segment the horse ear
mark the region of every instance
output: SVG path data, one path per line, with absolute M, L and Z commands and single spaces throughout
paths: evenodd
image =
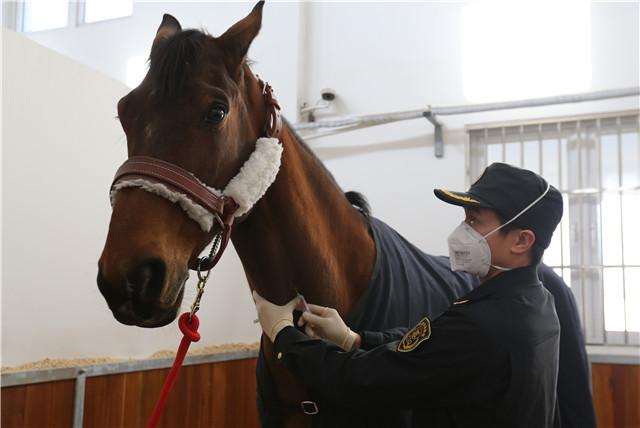
M 167 14 L 163 14 L 163 19 L 157 31 L 155 38 L 153 42 L 152 49 L 159 43 L 165 41 L 183 29 L 177 19 L 171 15 Z
M 264 0 L 261 0 L 255 5 L 250 14 L 235 24 L 224 33 L 219 39 L 225 48 L 232 56 L 235 64 L 240 64 L 244 58 L 248 50 L 251 43 L 258 33 L 261 27 L 262 15 L 262 11 L 264 4 Z

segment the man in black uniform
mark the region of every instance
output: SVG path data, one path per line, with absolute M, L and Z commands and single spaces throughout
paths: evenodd
M 357 334 L 348 329 L 334 310 L 310 305 L 311 311 L 303 313 L 307 333 L 322 337 L 339 346 L 312 338 L 293 328 L 292 313 L 298 302 L 296 298 L 284 306 L 276 306 L 266 301 L 254 292 L 259 318 L 264 331 L 274 343 L 279 360 L 307 385 L 321 405 L 325 402 L 348 408 L 409 408 L 413 410 L 414 426 L 435 427 L 557 427 L 556 388 L 558 369 L 559 326 L 552 295 L 539 284 L 536 268 L 562 215 L 562 198 L 558 191 L 535 173 L 503 164 L 492 164 L 466 193 L 435 190 L 436 196 L 447 202 L 464 207 L 466 220 L 449 236 L 450 267 L 478 275 L 482 284 L 434 320 L 424 319 L 410 330 L 402 329 Z

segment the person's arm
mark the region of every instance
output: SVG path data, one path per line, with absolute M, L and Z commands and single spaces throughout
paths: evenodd
M 409 329 L 405 327 L 398 327 L 380 332 L 372 331 L 366 331 L 357 332 L 360 338 L 357 349 L 369 350 L 381 345 L 392 342 L 401 340 L 404 335 L 406 334 Z
M 422 328 L 412 328 L 401 341 L 391 342 L 368 351 L 358 350 L 345 353 L 338 347 L 324 341 L 310 338 L 294 328 L 284 328 L 275 338 L 275 349 L 280 362 L 324 400 L 343 406 L 354 407 L 384 406 L 426 408 L 447 405 L 472 405 L 476 403 L 485 405 L 507 382 L 509 374 L 509 361 L 507 352 L 492 344 L 479 328 L 459 314 L 446 313 L 431 324 L 426 319 L 421 322 Z
M 311 337 L 315 337 L 327 340 L 339 346 L 346 351 L 357 349 L 362 349 L 367 350 L 386 343 L 401 339 L 407 332 L 408 328 L 399 327 L 380 332 L 368 331 L 356 332 L 352 332 L 335 309 L 311 304 L 307 304 L 308 311 L 303 312 L 298 321 L 298 327 L 304 327 L 306 335 Z

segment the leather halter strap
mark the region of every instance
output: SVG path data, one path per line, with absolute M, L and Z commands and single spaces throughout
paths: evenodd
M 112 185 L 123 179 L 140 178 L 151 178 L 169 186 L 188 195 L 196 202 L 214 214 L 222 215 L 225 201 L 223 196 L 218 195 L 205 186 L 188 171 L 178 166 L 153 157 L 141 156 L 135 156 L 128 159 L 117 171 Z
M 221 222 L 220 239 L 218 251 L 214 254 L 197 259 L 189 268 L 201 272 L 209 271 L 217 264 L 225 250 L 229 242 L 234 220 L 234 213 L 238 206 L 232 198 L 225 197 L 225 201 L 223 215 L 217 217 Z
M 141 178 L 159 182 L 185 194 L 214 215 L 221 230 L 216 233 L 221 233 L 219 250 L 212 256 L 198 259 L 188 267 L 193 270 L 208 271 L 217 264 L 229 241 L 234 219 L 234 214 L 238 206 L 232 198 L 214 192 L 188 171 L 174 164 L 156 158 L 145 156 L 133 156 L 123 163 L 116 173 L 111 188 L 118 182 L 124 179 Z M 266 118 L 263 133 L 268 137 L 277 139 L 282 128 L 282 121 L 279 104 L 270 85 L 257 77 L 264 98 L 266 109 Z M 216 231 L 210 235 L 207 245 L 214 238 Z
M 273 92 L 273 88 L 267 83 L 263 81 L 257 76 L 259 84 L 262 88 L 262 93 L 265 99 L 267 120 L 266 120 L 264 132 L 267 137 L 277 138 L 282 128 L 281 108 Z

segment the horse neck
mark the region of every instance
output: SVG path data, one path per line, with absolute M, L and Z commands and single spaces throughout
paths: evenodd
M 283 147 L 282 164 L 276 180 L 245 220 L 236 226 L 231 239 L 239 255 L 251 287 L 272 302 L 283 304 L 295 296 L 295 291 L 302 293 L 309 302 L 337 308 L 340 313 L 346 314 L 367 286 L 373 267 L 375 252 L 374 243 L 368 231 L 367 220 L 353 208 L 318 158 L 284 125 L 280 137 Z

